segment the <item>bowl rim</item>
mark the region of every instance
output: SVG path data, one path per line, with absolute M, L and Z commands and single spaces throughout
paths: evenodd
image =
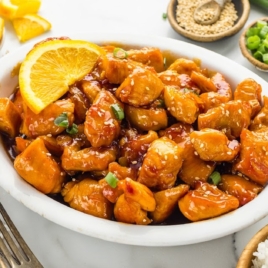
M 201 35 L 190 33 L 181 27 L 178 24 L 174 15 L 174 6 L 177 4 L 175 3 L 179 0 L 170 0 L 167 10 L 167 16 L 170 23 L 173 29 L 178 33 L 188 38 L 196 41 L 205 42 L 212 42 L 235 34 L 240 31 L 246 22 L 249 16 L 250 10 L 250 5 L 249 0 L 241 0 L 243 7 L 243 12 L 241 16 L 235 25 L 230 29 L 221 33 L 206 35 Z
M 13 197 L 33 211 L 53 222 L 64 227 L 82 234 L 109 241 L 123 244 L 145 246 L 174 246 L 192 244 L 211 240 L 228 235 L 247 227 L 261 219 L 268 214 L 268 207 L 260 205 L 268 201 L 268 188 L 265 189 L 253 200 L 246 205 L 232 212 L 213 219 L 192 223 L 180 225 L 158 226 L 142 226 L 120 223 L 102 219 L 74 210 L 58 202 L 39 192 L 20 178 L 13 167 L 13 163 L 4 150 L 2 142 L 0 142 L 0 186 Z M 268 83 L 258 75 L 232 60 L 212 51 L 196 45 L 166 37 L 135 34 L 131 34 L 94 32 L 88 33 L 64 33 L 60 36 L 68 36 L 73 39 L 87 40 L 91 42 L 99 43 L 113 43 L 129 45 L 136 47 L 148 46 L 157 47 L 164 51 L 172 52 L 190 59 L 200 59 L 202 66 L 223 73 L 233 89 L 244 78 L 250 77 L 254 79 L 266 89 L 266 94 L 268 94 Z M 17 77 L 11 77 L 10 75 L 17 64 L 22 61 L 25 56 L 32 47 L 37 41 L 23 45 L 18 49 L 2 57 L 0 64 L 3 70 L 0 74 L 1 87 L 0 90 L 0 97 L 9 96 L 17 84 Z M 7 88 L 5 92 L 1 89 Z
M 256 250 L 257 252 L 258 245 L 260 242 L 264 242 L 267 238 L 268 240 L 268 225 L 266 225 L 260 229 L 249 241 L 248 243 L 243 250 L 238 261 L 236 268 L 250 268 L 252 264 L 253 263 L 251 263 L 254 258 L 253 254 Z
M 257 21 L 262 20 L 264 20 L 268 22 L 268 17 L 262 17 L 252 22 L 245 28 L 240 37 L 239 41 L 239 45 L 241 52 L 245 58 L 259 70 L 263 71 L 268 72 L 268 64 L 266 64 L 254 58 L 246 46 L 246 33 L 248 29 L 255 25 Z

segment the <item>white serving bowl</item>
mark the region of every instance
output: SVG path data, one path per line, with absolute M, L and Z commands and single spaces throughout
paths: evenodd
M 158 226 L 142 226 L 125 224 L 102 219 L 88 215 L 70 208 L 50 198 L 36 190 L 19 177 L 13 167 L 13 163 L 5 151 L 2 143 L 0 139 L 0 186 L 12 196 L 30 209 L 51 221 L 77 232 L 94 237 L 109 241 L 126 244 L 148 246 L 166 246 L 183 245 L 197 243 L 214 239 L 228 235 L 238 231 L 258 221 L 268 214 L 268 206 L 262 205 L 268 203 L 268 188 L 264 189 L 262 193 L 255 199 L 246 205 L 234 211 L 223 216 L 208 220 L 180 225 Z M 177 55 L 192 59 L 197 58 L 201 60 L 202 66 L 212 70 L 216 70 L 223 74 L 233 89 L 234 87 L 245 78 L 253 78 L 262 86 L 264 94 L 268 95 L 268 84 L 261 78 L 249 70 L 229 59 L 206 49 L 184 42 L 167 38 L 148 36 L 120 34 L 87 33 L 83 34 L 70 34 L 69 37 L 73 39 L 81 39 L 100 44 L 107 43 L 115 43 L 137 46 L 150 46 L 157 47 L 164 51 L 170 51 Z M 15 65 L 21 62 L 27 53 L 31 48 L 33 44 L 28 44 L 13 52 L 3 57 L 0 62 L 0 97 L 10 96 L 18 82 L 17 77 L 11 77 L 11 73 Z

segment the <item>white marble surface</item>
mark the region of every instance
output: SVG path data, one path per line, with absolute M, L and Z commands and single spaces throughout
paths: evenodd
M 24 238 L 45 268 L 79 268 L 90 267 L 95 268 L 116 267 L 137 268 L 135 267 L 158 268 L 189 267 L 226 268 L 235 267 L 238 257 L 251 236 L 263 226 L 268 223 L 268 217 L 249 227 L 237 233 L 212 241 L 192 245 L 173 247 L 143 247 L 123 245 L 104 241 L 79 234 L 64 228 L 45 219 L 31 211 L 0 188 L 0 200 L 8 212 Z M 34 43 L 48 36 L 58 36 L 67 35 L 71 32 L 124 32 L 150 34 L 164 36 L 193 43 L 212 50 L 228 57 L 257 73 L 267 81 L 268 74 L 260 72 L 253 68 L 241 55 L 238 44 L 239 33 L 232 37 L 212 43 L 202 43 L 194 42 L 184 38 L 173 31 L 167 20 L 163 20 L 162 15 L 167 10 L 168 0 L 137 0 L 133 1 L 123 0 L 100 0 L 96 1 L 90 0 L 43 0 L 39 14 L 48 19 L 53 25 L 52 30 L 45 35 L 30 42 Z M 7 23 L 5 41 L 1 53 L 5 54 L 16 49 L 21 45 L 16 38 L 11 25 Z M 252 6 L 247 24 L 255 19 L 265 16 L 265 10 Z

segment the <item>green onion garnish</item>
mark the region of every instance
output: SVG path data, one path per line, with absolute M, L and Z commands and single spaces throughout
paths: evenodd
M 66 128 L 66 132 L 73 135 L 74 133 L 75 135 L 78 131 L 78 128 L 76 124 L 74 124 L 71 126 L 69 126 L 69 122 L 67 112 L 64 112 L 58 116 L 54 121 L 54 124 L 57 126 Z
M 268 22 L 259 20 L 255 25 L 248 29 L 246 33 L 246 46 L 253 56 L 255 58 L 258 60 L 267 64 L 267 56 L 263 56 L 268 53 Z
M 167 13 L 163 13 L 162 16 L 163 19 L 167 19 Z
M 259 36 L 257 35 L 253 35 L 255 36 L 251 36 L 247 38 L 247 43 L 246 45 L 248 49 L 253 50 L 258 48 L 261 42 L 261 40 Z
M 212 182 L 214 185 L 218 185 L 221 180 L 221 176 L 219 172 L 218 171 L 214 171 L 209 177 L 209 178 Z
M 163 99 L 158 99 L 156 100 L 157 104 L 157 108 L 165 108 L 165 103 Z
M 120 120 L 124 119 L 124 111 L 119 104 L 115 103 L 117 104 L 113 104 L 112 103 L 111 108 L 115 116 L 118 120 Z
M 267 64 L 268 64 L 268 53 L 262 55 L 264 56 L 261 58 L 263 58 L 263 62 Z
M 105 179 L 105 180 L 112 188 L 116 188 L 118 180 L 116 176 L 111 172 L 109 172 L 104 179 Z
M 72 135 L 76 134 L 78 131 L 78 126 L 75 124 L 73 124 L 73 125 L 67 128 L 66 127 L 66 132 Z
M 63 112 L 62 114 L 57 117 L 54 121 L 54 124 L 61 127 L 66 127 L 64 128 L 68 127 L 69 123 L 68 120 L 68 116 L 66 112 Z
M 114 57 L 117 58 L 122 59 L 126 59 L 128 56 L 127 52 L 123 49 L 121 48 L 115 48 L 113 52 Z

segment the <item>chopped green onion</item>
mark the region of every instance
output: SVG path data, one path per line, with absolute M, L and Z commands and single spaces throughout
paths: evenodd
M 254 58 L 255 58 L 259 60 L 262 60 L 263 56 L 262 52 L 258 50 L 253 54 Z
M 262 53 L 262 54 L 268 52 L 268 51 L 265 46 L 264 44 L 261 44 L 257 50 L 258 51 Z
M 115 48 L 113 52 L 114 57 L 117 58 L 122 59 L 126 59 L 128 56 L 127 52 L 123 49 L 121 48 Z
M 264 63 L 268 64 L 268 53 L 265 54 L 264 53 L 262 58 Z
M 268 26 L 264 26 L 260 31 L 259 35 L 263 38 L 265 38 L 267 36 L 268 32 Z
M 104 179 L 105 179 L 105 180 L 112 188 L 116 188 L 118 180 L 116 176 L 111 172 L 109 172 Z
M 162 16 L 162 17 L 164 20 L 167 19 L 167 13 L 163 13 Z
M 74 124 L 71 126 L 69 126 L 69 123 L 68 116 L 67 112 L 64 112 L 58 116 L 54 121 L 54 124 L 57 126 L 66 128 L 66 132 L 70 134 L 76 134 L 78 132 L 78 128 L 76 124 Z
M 253 35 L 255 36 L 251 36 L 247 38 L 247 48 L 251 50 L 257 49 L 259 46 L 261 42 L 261 40 L 259 36 L 257 35 Z
M 256 59 L 267 64 L 267 56 L 263 56 L 268 53 L 268 23 L 265 21 L 259 20 L 253 27 L 249 28 L 247 32 L 246 33 L 246 46 L 253 56 Z
M 75 124 L 73 124 L 73 125 L 67 128 L 66 127 L 66 132 L 72 135 L 76 134 L 78 131 L 78 126 Z
M 267 22 L 265 21 L 260 20 L 256 22 L 258 23 L 256 24 L 257 28 L 261 28 L 260 29 L 264 27 L 265 26 L 267 26 Z
M 54 124 L 61 127 L 66 127 L 64 128 L 68 127 L 69 123 L 68 120 L 68 116 L 66 112 L 64 112 L 58 116 L 54 121 Z
M 183 89 L 183 93 L 193 93 L 199 96 L 199 95 L 195 90 L 187 88 L 183 88 L 182 91 Z
M 251 28 L 249 28 L 246 33 L 246 37 L 257 35 L 259 35 L 260 29 L 261 28 L 253 27 Z
M 221 176 L 219 172 L 218 171 L 214 171 L 209 177 L 209 178 L 212 182 L 214 185 L 218 185 L 221 180 Z
M 113 104 L 112 103 L 111 108 L 115 116 L 118 120 L 120 120 L 124 119 L 124 111 L 119 104 L 115 103 L 117 104 Z
M 165 108 L 165 103 L 163 99 L 158 99 L 156 100 L 157 106 L 157 108 Z

